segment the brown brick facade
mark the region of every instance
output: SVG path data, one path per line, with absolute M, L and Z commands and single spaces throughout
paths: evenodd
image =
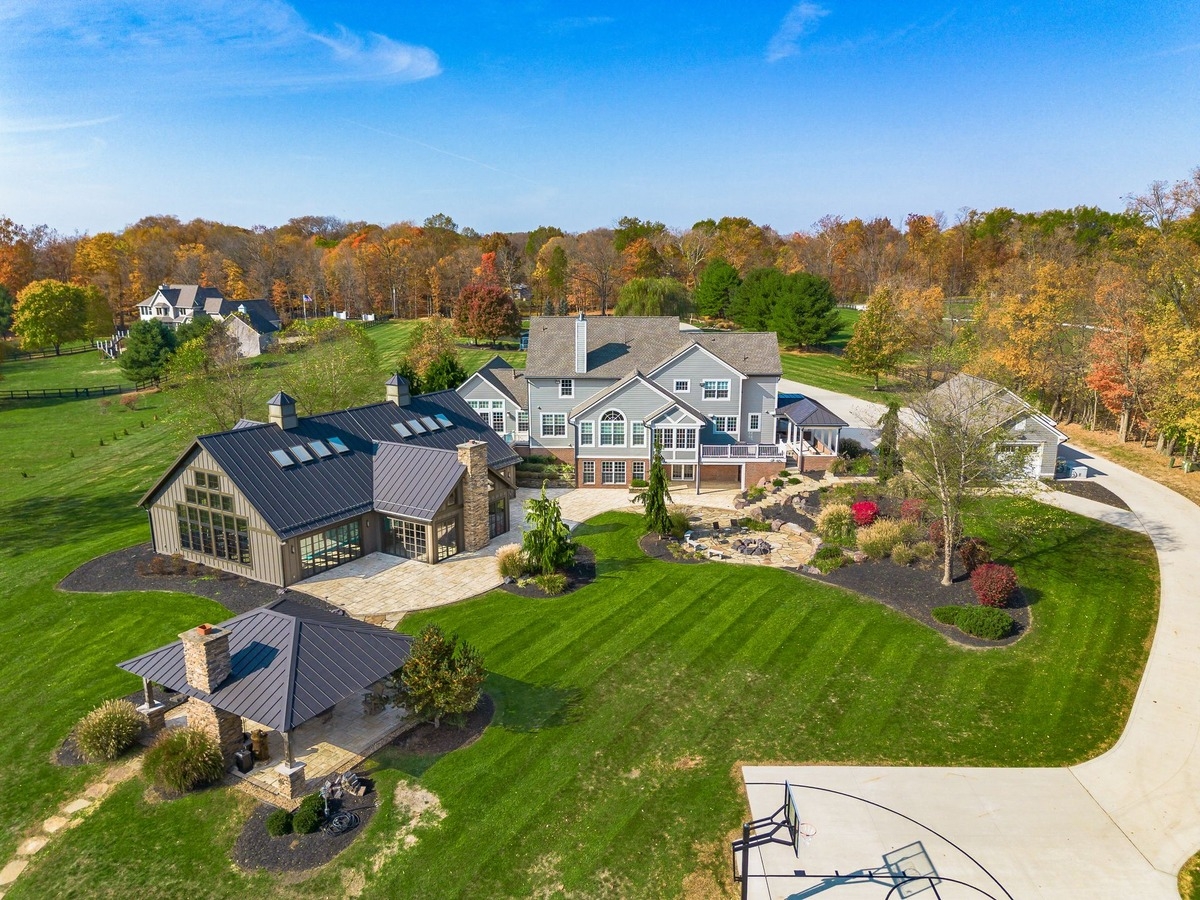
M 766 478 L 768 482 L 779 476 L 777 474 L 785 468 L 785 463 L 780 461 L 772 462 L 749 462 L 744 464 L 746 468 L 744 486 L 748 489 L 756 485 L 761 479 Z
M 634 479 L 633 466 L 635 462 L 645 463 L 645 474 L 642 478 L 649 478 L 650 462 L 644 457 L 617 459 L 611 457 L 599 458 L 580 457 L 575 463 L 577 487 L 615 489 L 628 490 L 630 483 Z M 602 462 L 625 462 L 625 477 L 622 482 L 614 484 L 603 484 Z M 584 484 L 584 462 L 593 463 L 595 475 L 594 482 Z

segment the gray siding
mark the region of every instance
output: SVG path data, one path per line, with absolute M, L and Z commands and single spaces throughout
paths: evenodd
M 762 443 L 774 443 L 774 418 L 770 415 L 775 409 L 779 379 L 775 377 L 756 376 L 747 378 L 743 385 L 740 429 L 741 441 L 756 441 Z M 760 431 L 756 434 L 749 433 L 749 417 L 751 413 L 760 413 Z
M 285 586 L 282 560 L 283 553 L 280 540 L 209 453 L 201 448 L 186 464 L 180 467 L 171 483 L 164 488 L 149 510 L 156 552 L 170 555 L 179 554 L 184 558 L 215 568 L 279 586 Z M 248 519 L 252 565 L 248 566 L 181 548 L 175 504 L 185 502 L 185 488 L 193 485 L 192 474 L 196 469 L 221 475 L 221 492 L 233 496 L 233 515 Z
M 485 379 L 473 377 L 465 384 L 457 389 L 457 393 L 467 401 L 476 401 L 485 400 L 491 402 L 502 401 L 505 418 L 505 434 L 517 435 L 517 413 L 519 406 L 510 398 Z M 490 428 L 492 424 L 490 417 L 487 421 Z
M 598 379 L 574 378 L 574 396 L 570 398 L 559 398 L 559 378 L 529 378 L 530 436 L 530 447 L 574 448 L 575 444 L 573 431 L 569 423 L 565 437 L 541 437 L 541 414 L 561 413 L 569 417 L 572 409 L 615 383 L 618 379 Z
M 576 421 L 574 428 L 577 435 L 580 422 L 588 421 L 593 423 L 594 442 L 592 446 L 578 446 L 579 456 L 602 458 L 649 458 L 651 441 L 648 428 L 644 446 L 634 447 L 631 442 L 631 426 L 634 421 L 642 422 L 647 416 L 666 405 L 666 398 L 641 381 L 634 381 L 608 396 Z M 625 427 L 626 439 L 624 446 L 600 446 L 600 420 L 603 414 L 610 410 L 617 410 L 623 413 L 626 419 Z

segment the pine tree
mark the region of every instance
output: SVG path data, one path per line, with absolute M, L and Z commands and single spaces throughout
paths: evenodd
M 878 478 L 881 483 L 885 482 L 891 477 L 899 473 L 901 469 L 901 461 L 898 448 L 900 424 L 899 413 L 900 405 L 896 400 L 888 403 L 887 410 L 876 424 L 880 429 L 880 438 L 877 446 L 878 464 Z
M 569 527 L 561 519 L 561 509 L 557 500 L 547 497 L 544 482 L 540 498 L 533 498 L 526 502 L 527 517 L 531 527 L 524 534 L 522 551 L 532 566 L 542 574 L 549 575 L 572 564 L 575 556 L 575 546 L 570 537 Z
M 458 717 L 470 712 L 478 703 L 486 673 L 481 656 L 474 648 L 465 642 L 460 643 L 457 634 L 447 637 L 437 625 L 431 624 L 423 629 L 411 646 L 409 659 L 390 679 L 390 700 L 403 705 L 416 717 L 431 721 L 438 728 L 444 716 Z
M 661 453 L 661 444 L 656 444 L 654 457 L 652 461 L 647 487 L 634 496 L 634 502 L 645 506 L 644 521 L 647 532 L 657 533 L 661 536 L 669 535 L 671 528 L 671 518 L 668 506 L 671 500 Z

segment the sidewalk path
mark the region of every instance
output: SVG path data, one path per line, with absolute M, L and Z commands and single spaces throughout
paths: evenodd
M 1161 581 L 1160 612 L 1150 656 L 1126 726 L 1115 747 L 1093 760 L 1065 769 L 1019 769 L 828 767 L 743 767 L 753 817 L 769 815 L 779 806 L 779 788 L 751 784 L 784 780 L 811 786 L 818 809 L 833 790 L 896 812 L 875 810 L 872 831 L 838 835 L 836 824 L 827 821 L 825 853 L 837 854 L 840 841 L 844 866 L 867 856 L 894 849 L 883 845 L 902 838 L 918 840 L 922 824 L 955 841 L 991 872 L 1015 898 L 1139 898 L 1177 900 L 1176 872 L 1200 846 L 1200 663 L 1200 507 L 1162 485 L 1099 457 L 1087 457 L 1095 478 L 1129 504 L 1129 513 L 1060 493 L 1038 499 L 1149 534 L 1157 551 Z M 800 888 L 794 879 L 790 891 L 758 882 L 751 896 L 784 897 Z M 844 396 L 843 405 L 862 402 Z M 791 856 L 792 869 L 804 866 Z M 776 858 L 773 871 L 786 861 Z

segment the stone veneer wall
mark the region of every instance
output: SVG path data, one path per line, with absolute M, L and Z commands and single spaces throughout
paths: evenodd
M 228 767 L 232 765 L 234 753 L 241 748 L 243 740 L 243 729 L 242 720 L 240 716 L 218 709 L 206 702 L 191 697 L 187 702 L 186 711 L 188 725 L 204 731 L 216 742 Z
M 470 441 L 457 446 L 459 461 L 467 468 L 464 478 L 463 511 L 464 550 L 469 552 L 481 549 L 489 543 L 488 511 L 490 482 L 487 465 L 487 443 L 480 441 Z
M 229 646 L 229 633 L 227 629 L 214 628 L 206 634 L 197 629 L 191 629 L 179 635 L 182 643 L 186 680 L 198 690 L 211 694 L 231 675 L 231 660 Z

